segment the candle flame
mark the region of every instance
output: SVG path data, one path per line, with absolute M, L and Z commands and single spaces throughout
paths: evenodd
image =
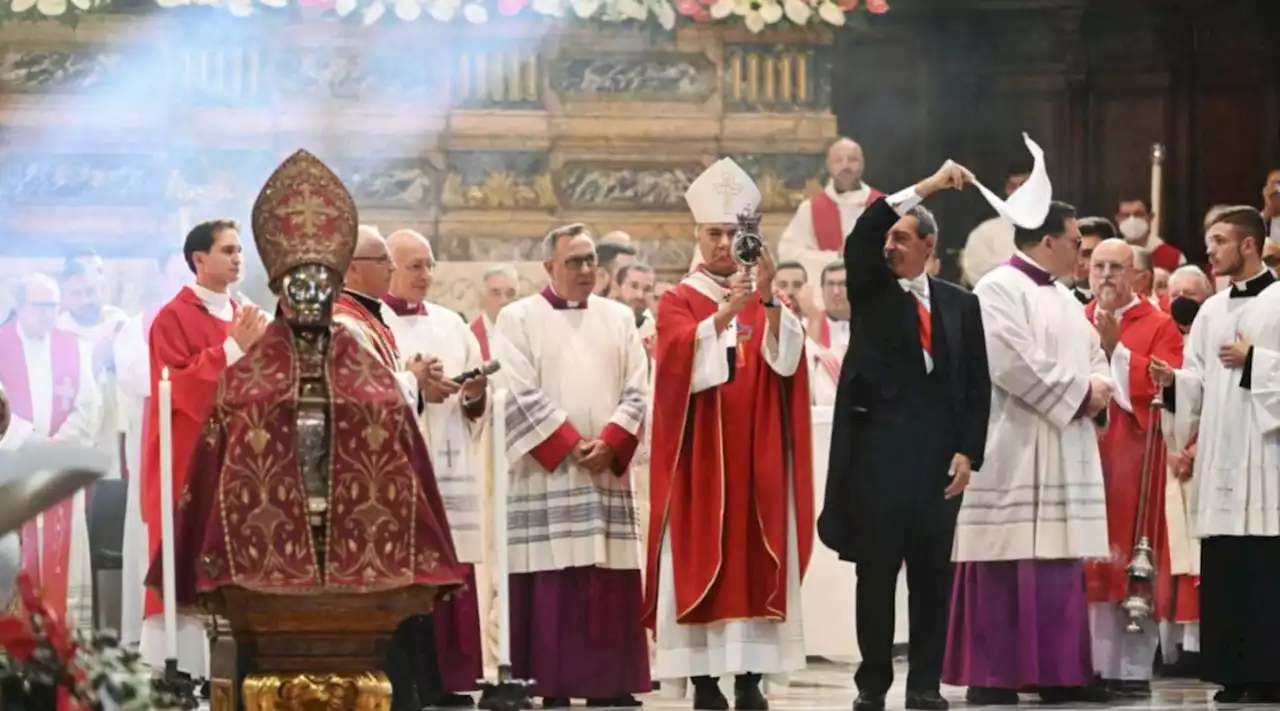
M 168 367 L 163 367 L 161 375 L 161 380 L 166 381 L 170 380 L 169 371 Z

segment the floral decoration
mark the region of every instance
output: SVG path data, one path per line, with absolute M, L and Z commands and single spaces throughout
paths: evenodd
M 195 708 L 194 699 L 183 699 L 162 691 L 136 653 L 121 647 L 114 634 L 98 632 L 89 637 L 69 630 L 41 597 L 30 577 L 24 572 L 17 577 L 18 611 L 0 618 L 0 693 L 7 708 L 12 703 L 30 708 L 44 708 L 71 711 L 151 711 L 157 709 Z
M 739 22 L 755 34 L 776 25 L 809 26 L 844 26 L 849 14 L 864 10 L 872 14 L 882 14 L 888 11 L 888 0 L 154 0 L 162 9 L 192 5 L 223 6 L 236 17 L 247 17 L 261 11 L 282 10 L 294 7 L 304 12 L 332 14 L 344 18 L 354 18 L 368 26 L 390 17 L 410 23 L 424 17 L 439 22 L 464 21 L 473 24 L 483 24 L 495 18 L 522 15 L 584 20 L 605 23 L 633 22 L 640 23 L 653 22 L 669 31 L 681 21 L 700 23 Z M 70 22 L 77 16 L 106 6 L 111 0 L 0 0 L 0 6 L 8 10 L 7 16 L 25 19 L 57 18 Z M 7 14 L 0 10 L 0 23 Z

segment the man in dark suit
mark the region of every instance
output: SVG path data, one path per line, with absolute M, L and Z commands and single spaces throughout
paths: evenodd
M 843 249 L 851 314 L 851 344 L 842 366 L 836 401 L 825 503 L 817 528 L 823 544 L 857 565 L 856 628 L 863 660 L 855 676 L 859 691 L 854 711 L 880 711 L 893 679 L 892 655 L 897 577 L 905 560 L 909 590 L 909 665 L 906 704 L 909 709 L 942 710 L 949 706 L 939 692 L 952 568 L 950 561 L 957 512 L 971 469 L 981 467 L 991 395 L 982 322 L 977 298 L 959 287 L 926 275 L 926 263 L 936 247 L 937 227 L 933 214 L 919 203 L 940 189 L 958 189 L 974 179 L 967 169 L 948 161 L 936 174 L 895 195 L 875 201 L 858 220 Z

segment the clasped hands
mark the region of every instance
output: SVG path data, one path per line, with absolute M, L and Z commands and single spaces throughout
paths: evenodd
M 1092 417 L 1107 408 L 1111 400 L 1112 394 L 1112 386 L 1106 379 L 1101 376 L 1095 374 L 1090 376 L 1088 405 L 1086 407 L 1087 416 Z
M 455 382 L 450 378 L 445 377 L 443 363 L 437 357 L 418 353 L 410 359 L 406 366 L 409 371 L 414 374 L 423 397 L 428 403 L 437 404 L 443 402 L 449 397 L 461 391 L 466 398 L 474 399 L 484 394 L 487 386 L 487 379 L 481 375 L 469 379 L 461 384 Z
M 573 462 L 592 473 L 601 473 L 608 470 L 614 460 L 614 453 L 610 445 L 600 438 L 590 440 L 580 439 L 573 448 L 570 454 Z

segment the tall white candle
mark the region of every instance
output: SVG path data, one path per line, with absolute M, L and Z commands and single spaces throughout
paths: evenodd
M 493 475 L 494 479 L 493 490 L 492 518 L 494 535 L 498 612 L 498 663 L 500 671 L 511 666 L 509 577 L 508 524 L 507 511 L 508 505 L 509 473 L 510 469 L 506 449 L 505 403 L 509 393 L 505 390 L 497 390 L 494 394 L 491 410 L 493 427 L 492 446 Z
M 1151 153 L 1152 161 L 1151 184 L 1151 197 L 1150 206 L 1152 215 L 1150 233 L 1156 236 L 1160 236 L 1162 205 L 1162 164 L 1164 156 L 1164 148 L 1162 144 L 1157 143 L 1152 146 Z
M 173 511 L 175 499 L 173 489 L 172 402 L 171 383 L 167 366 L 162 372 L 158 388 L 158 401 L 160 449 L 161 522 L 163 580 L 165 648 L 166 660 L 177 660 L 177 638 L 175 562 L 174 529 Z

